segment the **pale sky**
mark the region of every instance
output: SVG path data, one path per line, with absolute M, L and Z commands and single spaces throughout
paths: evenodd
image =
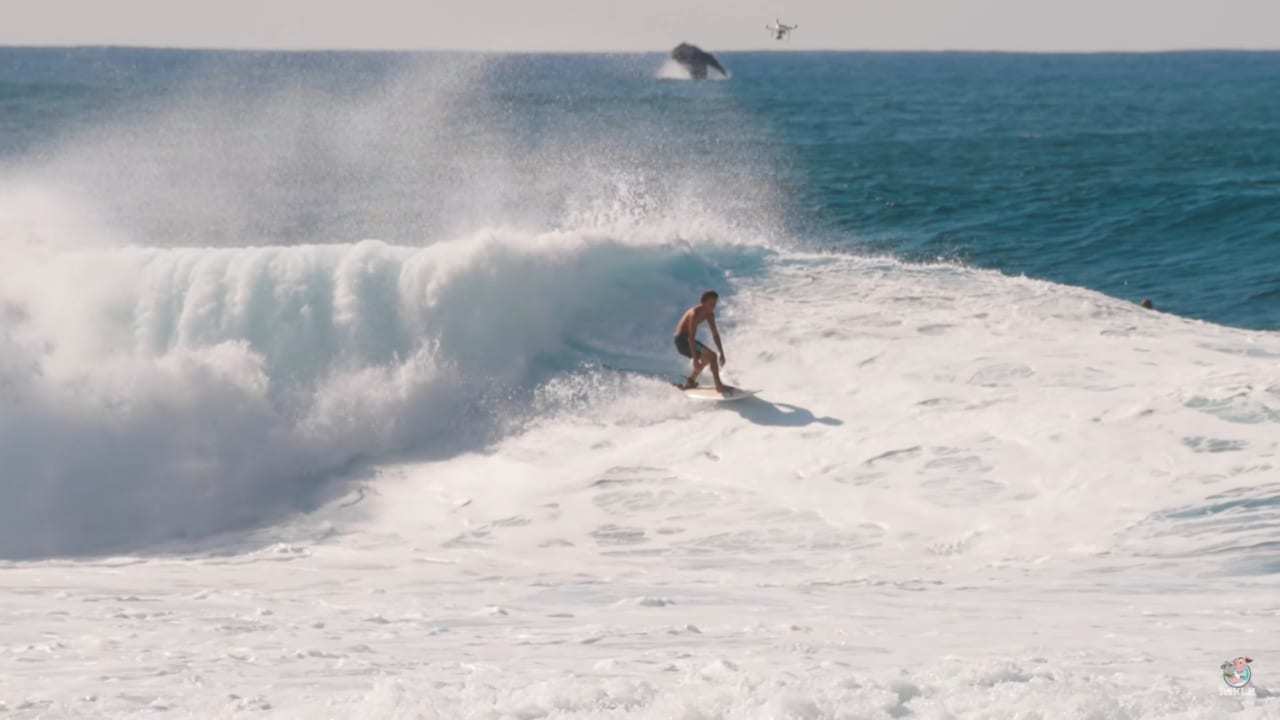
M 650 0 L 623 3 L 604 0 L 165 0 L 0 0 L 0 44 L 101 44 L 252 48 L 373 48 L 578 51 L 663 51 L 686 39 L 709 50 L 750 49 L 852 49 L 1143 50 L 1209 48 L 1280 49 L 1280 0 Z M 790 43 L 774 43 L 762 27 L 776 17 L 801 26 Z

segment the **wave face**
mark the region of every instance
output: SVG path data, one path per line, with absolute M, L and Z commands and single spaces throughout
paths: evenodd
M 751 253 L 740 249 L 717 259 L 685 245 L 650 244 L 572 233 L 531 236 L 494 233 L 421 248 L 396 247 L 372 241 L 349 245 L 205 249 L 128 248 L 59 254 L 23 265 L 9 283 L 1 376 L 0 452 L 8 478 L 0 523 L 0 552 L 9 556 L 73 552 L 215 532 L 258 520 L 300 501 L 317 478 L 357 458 L 412 448 L 438 454 L 478 446 L 522 414 L 530 391 L 546 379 L 609 352 L 633 358 L 666 345 L 672 298 L 694 297 L 701 288 L 723 285 L 726 262 L 751 263 Z
M 708 114 L 687 112 L 689 100 L 662 98 L 613 114 L 606 106 L 619 90 L 652 88 L 651 66 L 625 58 L 602 63 L 580 83 L 575 64 L 477 56 L 182 54 L 122 50 L 129 93 L 119 97 L 90 66 L 67 65 L 52 52 L 27 55 L 25 85 L 0 87 L 0 92 L 79 93 L 77 104 L 99 120 L 90 126 L 67 121 L 1 149 L 0 304 L 6 320 L 0 346 L 0 463 L 7 475 L 0 499 L 0 557 L 34 557 L 135 547 L 260 523 L 314 502 L 324 479 L 360 459 L 403 450 L 436 457 L 482 445 L 529 415 L 528 400 L 540 383 L 585 363 L 615 362 L 646 367 L 645 353 L 663 348 L 681 302 L 756 266 L 779 213 L 765 155 L 726 144 L 708 130 L 741 125 L 731 103 Z

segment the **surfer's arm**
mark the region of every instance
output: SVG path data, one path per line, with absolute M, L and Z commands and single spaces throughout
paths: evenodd
M 715 320 L 714 316 L 710 316 L 707 321 L 713 339 L 719 354 L 720 365 L 723 366 L 725 363 L 725 354 L 723 349 L 721 340 Z

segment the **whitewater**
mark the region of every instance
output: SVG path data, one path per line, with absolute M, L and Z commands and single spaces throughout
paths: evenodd
M 580 124 L 532 154 L 485 105 L 451 75 L 423 121 L 442 138 L 424 149 L 381 129 L 406 86 L 337 106 L 338 126 L 376 133 L 373 141 L 300 129 L 297 98 L 274 102 L 246 122 L 274 141 L 297 131 L 312 144 L 262 160 L 234 150 L 237 124 L 199 102 L 65 140 L 57 152 L 7 165 L 0 192 L 0 608 L 0 710 L 11 717 L 743 718 L 1280 718 L 1271 671 L 1280 653 L 1277 450 L 1280 336 L 1156 312 L 1091 290 L 966 266 L 818 247 L 781 219 L 780 190 L 730 147 L 712 164 L 673 141 L 636 150 Z M 668 337 L 678 314 L 706 288 L 718 289 L 729 381 L 761 390 L 757 398 L 719 406 L 689 402 L 670 387 L 684 367 Z M 330 171 L 292 164 L 318 146 L 335 167 L 372 154 L 392 162 L 394 181 L 374 188 L 384 238 L 345 236 L 368 199 L 307 210 L 330 219 L 323 238 L 289 209 Z M 218 151 L 174 145 L 145 174 L 121 176 L 122 161 L 149 157 L 146 140 L 194 116 L 224 142 Z M 1255 658 L 1252 693 L 1224 693 L 1218 664 L 1239 654 Z M 245 179 L 279 172 L 305 181 L 257 193 Z M 192 171 L 210 186 L 209 196 L 189 196 L 173 180 Z M 418 182 L 433 192 L 388 197 L 391 186 Z M 477 162 L 464 176 L 438 171 L 468 156 Z M 421 243 L 399 236 L 401 227 L 425 228 Z M 440 88 L 441 74 L 410 84 Z

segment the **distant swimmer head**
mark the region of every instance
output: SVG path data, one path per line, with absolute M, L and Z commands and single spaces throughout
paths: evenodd
M 1141 307 L 1148 309 L 1154 309 L 1152 301 L 1148 298 L 1143 298 L 1140 303 Z
M 714 309 L 717 303 L 719 295 L 715 290 L 707 290 L 700 296 L 700 304 L 705 308 L 709 310 Z

